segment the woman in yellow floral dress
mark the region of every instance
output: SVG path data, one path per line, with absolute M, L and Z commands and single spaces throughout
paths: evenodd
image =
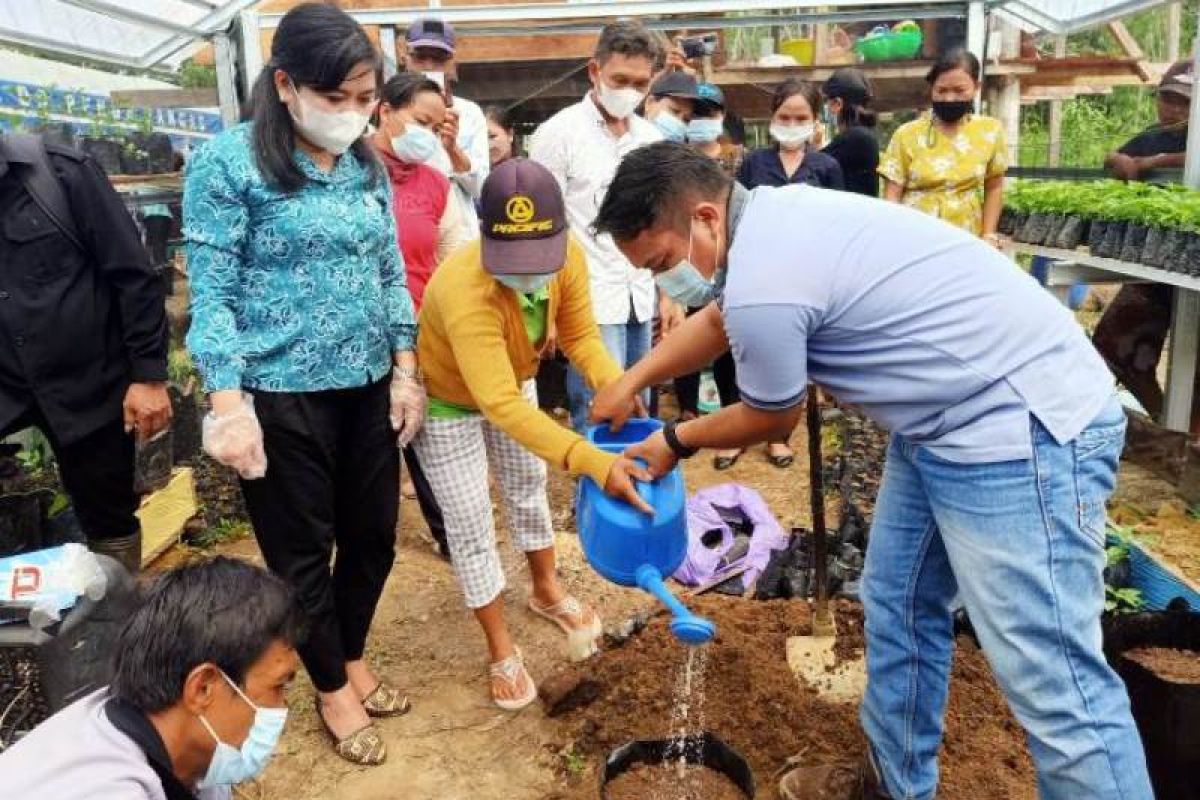
M 979 91 L 981 70 L 979 60 L 967 50 L 955 49 L 939 59 L 925 78 L 931 87 L 932 111 L 898 128 L 880 162 L 879 172 L 885 180 L 885 199 L 904 203 L 960 227 L 996 244 L 996 228 L 1002 208 L 1003 181 L 1008 159 L 1002 125 L 998 120 L 973 113 L 974 101 Z

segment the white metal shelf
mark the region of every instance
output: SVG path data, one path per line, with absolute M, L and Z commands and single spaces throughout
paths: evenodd
M 1200 291 L 1200 278 L 1149 266 L 1144 264 L 1094 256 L 1083 250 L 1067 250 L 1013 242 L 1010 247 L 1013 251 L 1047 258 L 1055 262 L 1048 274 L 1047 286 L 1067 286 L 1077 283 L 1150 282 L 1174 286 L 1194 291 Z

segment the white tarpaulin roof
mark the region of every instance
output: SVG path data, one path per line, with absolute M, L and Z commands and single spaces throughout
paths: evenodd
M 1144 10 L 1168 4 L 1168 0 L 994 0 L 993 7 L 1005 18 L 1030 31 L 1044 31 L 1056 34 L 1067 34 L 1111 21 Z
M 227 27 L 237 13 L 253 5 L 258 0 L 0 0 L 0 40 L 51 52 L 75 56 L 134 68 L 147 69 L 163 64 L 174 65 L 190 54 L 201 40 Z

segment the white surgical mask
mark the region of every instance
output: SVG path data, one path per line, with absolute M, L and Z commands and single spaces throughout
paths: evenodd
M 338 112 L 332 112 L 319 108 L 305 99 L 291 83 L 296 102 L 289 105 L 289 112 L 298 131 L 311 143 L 334 155 L 340 155 L 364 135 L 371 115 L 351 109 Z
M 423 163 L 432 158 L 439 145 L 439 139 L 434 133 L 426 128 L 413 124 L 408 124 L 404 134 L 398 137 L 392 137 L 391 142 L 393 150 L 397 157 L 408 163 Z
M 263 708 L 254 704 L 236 684 L 222 671 L 222 676 L 242 699 L 255 710 L 255 718 L 247 738 L 239 749 L 221 741 L 209 722 L 202 715 L 198 718 L 216 742 L 216 747 L 205 776 L 199 784 L 200 788 L 208 788 L 216 786 L 230 786 L 247 781 L 261 774 L 275 749 L 286 722 L 288 708 Z
M 663 111 L 656 116 L 653 121 L 667 141 L 678 142 L 683 142 L 687 138 L 688 130 L 688 125 L 673 114 L 667 111 Z
M 779 143 L 781 148 L 787 150 L 794 150 L 803 147 L 812 137 L 815 131 L 815 126 L 812 122 L 799 125 L 787 125 L 776 123 L 770 126 L 769 131 L 771 136 Z
M 645 93 L 630 87 L 615 89 L 607 85 L 603 80 L 598 80 L 597 97 L 600 104 L 612 117 L 621 120 L 625 119 L 632 115 L 645 98 Z
M 501 275 L 494 276 L 498 282 L 520 294 L 533 294 L 549 284 L 554 278 L 556 273 L 547 273 L 545 274 Z
M 719 118 L 707 118 L 705 119 L 694 119 L 688 125 L 687 135 L 688 141 L 695 143 L 709 143 L 717 141 L 723 133 L 723 120 Z
M 714 279 L 705 278 L 691 261 L 693 233 L 689 232 L 689 241 L 688 256 L 669 269 L 654 276 L 657 287 L 676 302 L 690 308 L 702 307 L 711 302 L 715 295 L 715 286 Z

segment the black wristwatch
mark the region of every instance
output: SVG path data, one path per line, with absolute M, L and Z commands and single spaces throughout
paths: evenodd
M 677 422 L 672 421 L 665 424 L 663 432 L 666 443 L 676 456 L 681 459 L 687 459 L 693 456 L 698 452 L 698 448 L 691 448 L 684 445 L 679 439 L 676 432 Z

